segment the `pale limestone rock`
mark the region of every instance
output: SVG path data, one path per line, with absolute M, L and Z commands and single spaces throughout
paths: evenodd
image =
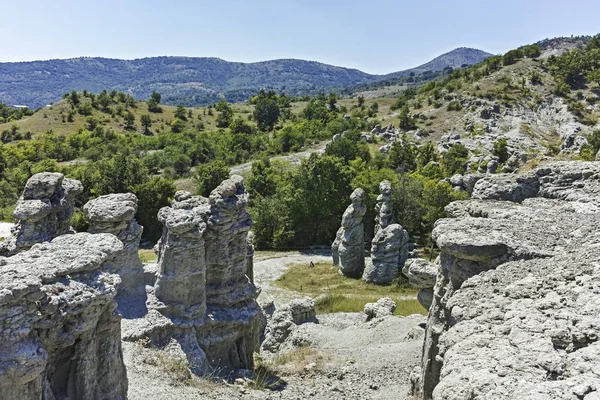
M 117 238 L 108 234 L 79 233 L 59 237 L 49 242 L 34 245 L 31 249 L 0 261 L 0 400 L 58 399 L 127 399 L 127 378 L 121 350 L 120 317 L 115 311 L 116 305 L 114 300 L 120 280 L 118 276 L 104 271 L 103 265 L 118 256 L 124 246 Z
M 28 249 L 35 244 L 50 241 L 56 237 L 68 233 L 72 233 L 70 226 L 70 221 L 73 214 L 75 197 L 84 190 L 79 181 L 66 178 L 60 173 L 43 172 L 33 175 L 27 182 L 22 195 L 18 201 L 13 213 L 16 223 L 12 230 L 12 235 L 0 244 L 0 256 L 9 256 Z
M 358 188 L 352 193 L 350 197 L 352 204 L 347 208 L 342 217 L 342 223 L 340 228 L 337 233 L 336 238 L 332 246 L 333 261 L 335 265 L 339 265 L 341 274 L 351 277 L 360 277 L 364 269 L 365 262 L 364 245 L 364 233 L 363 218 L 366 212 L 366 194 L 363 189 Z

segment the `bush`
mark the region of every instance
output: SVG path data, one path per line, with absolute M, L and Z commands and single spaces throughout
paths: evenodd
M 504 138 L 500 138 L 494 143 L 493 148 L 492 154 L 498 157 L 500 163 L 505 163 L 508 158 L 508 153 L 507 140 Z

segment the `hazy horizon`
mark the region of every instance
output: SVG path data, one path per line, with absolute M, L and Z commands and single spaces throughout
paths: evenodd
M 115 58 L 128 60 L 161 56 L 218 58 L 228 61 L 249 63 L 279 59 L 300 59 L 356 69 L 373 74 L 383 74 L 415 67 L 459 47 L 475 48 L 494 54 L 501 54 L 513 48 L 547 38 L 576 35 L 592 35 L 598 33 L 597 16 L 600 12 L 600 3 L 588 0 L 579 1 L 576 9 L 571 4 L 556 0 L 507 1 L 499 4 L 484 4 L 476 0 L 463 0 L 451 3 L 434 1 L 405 4 L 388 0 L 376 0 L 366 3 L 353 0 L 341 3 L 312 0 L 261 0 L 250 3 L 239 0 L 216 2 L 183 0 L 176 4 L 136 0 L 122 2 L 115 0 L 79 2 L 71 0 L 59 0 L 52 3 L 34 0 L 25 8 L 14 2 L 3 6 L 8 17 L 0 27 L 0 35 L 8 39 L 0 56 L 0 62 L 19 62 L 87 57 Z

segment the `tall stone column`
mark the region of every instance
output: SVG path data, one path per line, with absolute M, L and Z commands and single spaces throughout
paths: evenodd
M 351 194 L 350 199 L 352 203 L 346 210 L 342 217 L 342 224 L 336 235 L 336 239 L 332 245 L 332 251 L 334 264 L 340 267 L 339 272 L 345 276 L 354 277 L 360 277 L 363 272 L 365 265 L 364 240 L 364 231 L 363 218 L 366 212 L 366 194 L 363 189 L 358 188 Z
M 118 237 L 123 244 L 123 253 L 106 265 L 109 271 L 120 275 L 122 282 L 119 288 L 119 295 L 131 293 L 142 290 L 144 286 L 143 265 L 140 260 L 138 251 L 143 229 L 134 218 L 137 211 L 137 197 L 131 193 L 122 193 L 101 196 L 88 202 L 84 205 L 83 210 L 89 221 L 89 233 L 109 233 Z

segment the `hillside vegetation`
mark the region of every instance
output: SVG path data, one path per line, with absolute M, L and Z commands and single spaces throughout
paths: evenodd
M 22 104 L 35 108 L 56 102 L 64 92 L 87 90 L 98 94 L 103 89 L 125 92 L 138 99 L 147 99 L 154 90 L 162 94 L 164 103 L 173 105 L 182 104 L 188 106 L 206 105 L 216 102 L 223 96 L 230 102 L 245 101 L 261 89 L 271 89 L 294 96 L 309 94 L 313 95 L 323 91 L 377 81 L 401 75 L 409 75 L 413 70 L 402 71 L 389 75 L 372 75 L 353 69 L 344 68 L 311 61 L 287 59 L 250 63 L 229 62 L 215 58 L 171 57 L 156 57 L 132 60 L 124 60 L 100 58 L 83 58 L 13 63 L 0 63 L 0 101 L 11 105 Z M 458 48 L 414 70 L 418 72 L 443 70 L 444 68 L 476 63 L 490 55 L 479 50 Z
M 498 171 L 527 167 L 545 157 L 593 159 L 600 148 L 600 127 L 598 123 L 598 80 L 600 39 L 584 37 L 579 44 L 557 42 L 550 46 L 531 45 L 489 58 L 477 65 L 444 71 L 438 79 L 413 85 L 394 98 L 342 98 L 332 93 L 297 99 L 271 91 L 262 91 L 244 104 L 230 104 L 223 99 L 206 107 L 165 106 L 162 96 L 154 91 L 145 102 L 119 91 L 69 92 L 60 101 L 29 116 L 0 124 L 3 144 L 0 148 L 0 218 L 10 220 L 12 207 L 32 173 L 55 170 L 82 181 L 86 190 L 78 200 L 79 207 L 95 196 L 111 192 L 133 191 L 141 200 L 137 218 L 145 226 L 144 235 L 150 243 L 158 238 L 162 230 L 155 213 L 170 201 L 176 189 L 184 188 L 205 196 L 229 175 L 229 167 L 252 161 L 246 184 L 251 197 L 250 209 L 254 222 L 255 244 L 259 249 L 300 247 L 317 244 L 329 245 L 334 237 L 353 188 L 362 187 L 367 193 L 368 212 L 365 218 L 366 238 L 373 234 L 374 207 L 380 180 L 392 181 L 395 217 L 419 246 L 430 247 L 430 231 L 435 221 L 444 216 L 444 208 L 449 202 L 469 196 L 449 179 L 454 175 L 486 170 L 487 163 L 496 162 Z M 326 147 L 295 166 L 274 156 L 303 151 L 325 141 Z M 85 229 L 85 221 L 78 212 L 72 222 L 78 229 Z M 519 165 L 506 169 L 516 158 Z

